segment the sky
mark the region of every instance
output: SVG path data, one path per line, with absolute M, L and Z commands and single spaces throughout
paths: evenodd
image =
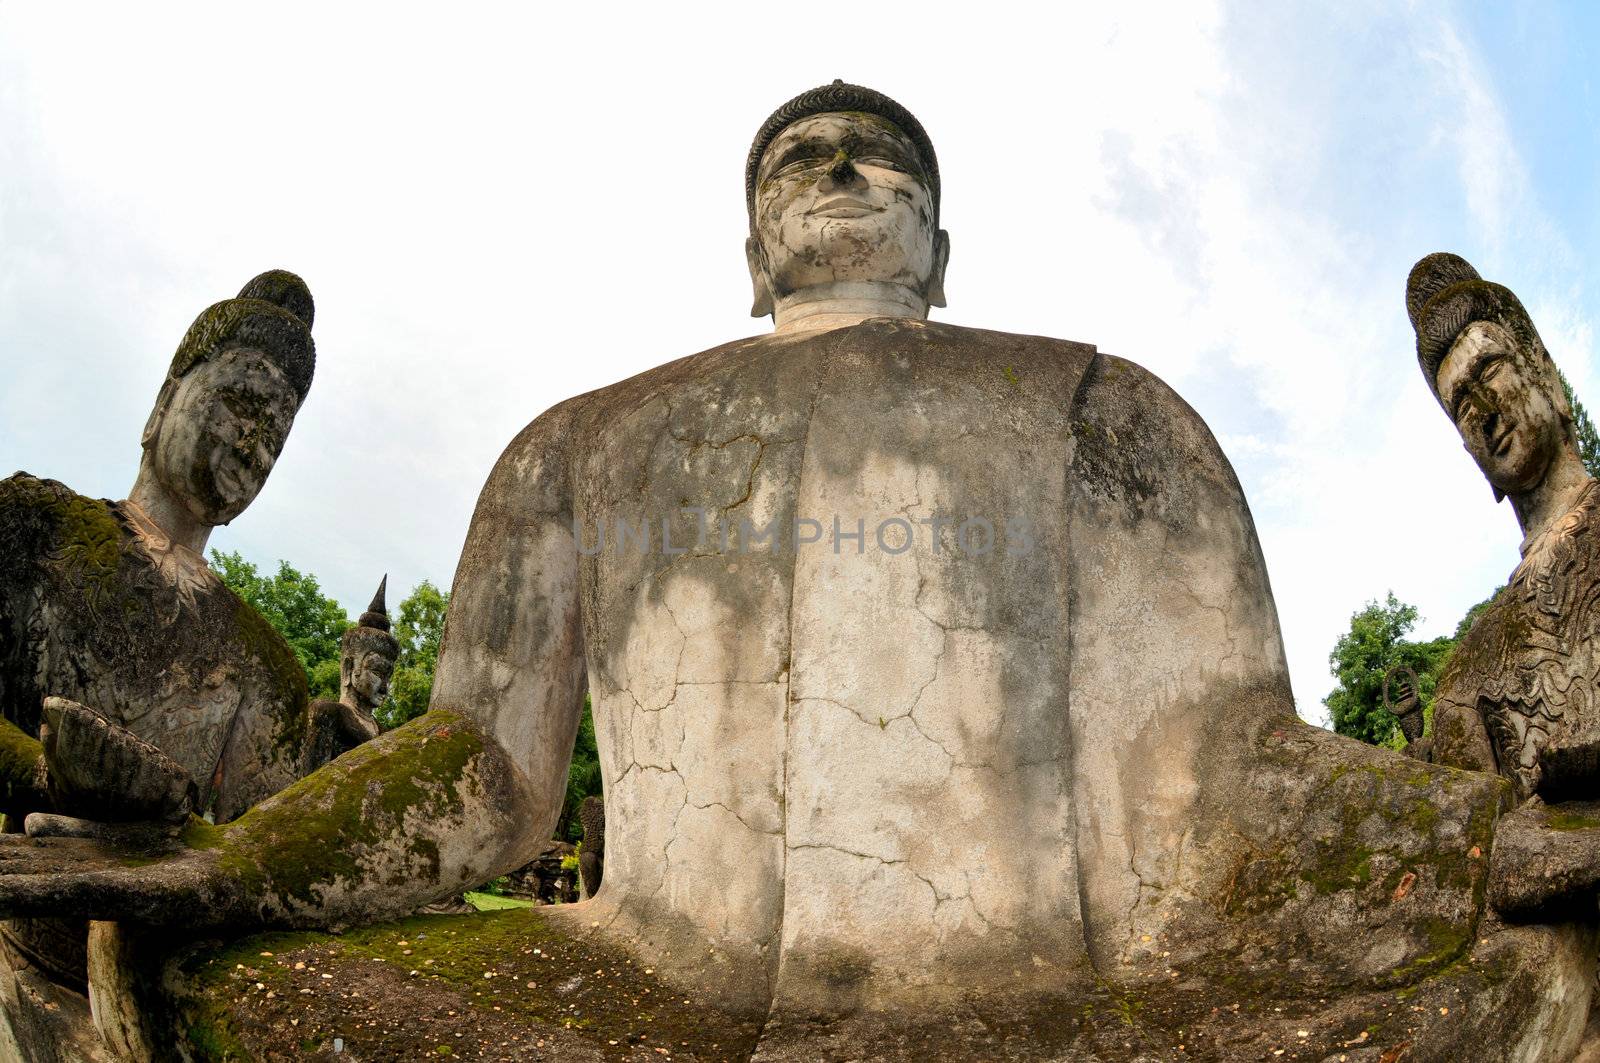
M 1323 723 L 1330 648 L 1354 611 L 1390 590 L 1422 611 L 1416 637 L 1444 634 L 1514 568 L 1520 535 L 1508 504 L 1497 504 L 1419 375 L 1402 295 L 1410 264 L 1432 250 L 1454 250 L 1518 293 L 1580 398 L 1600 400 L 1595 331 L 1600 305 L 1600 133 L 1593 80 L 1600 8 L 1576 4 L 1111 5 L 869 4 L 807 14 L 787 5 L 333 5 L 0 5 L 0 476 L 20 468 L 97 497 L 124 498 L 138 468 L 140 433 L 174 347 L 195 314 L 268 267 L 300 272 L 316 296 L 317 377 L 282 456 L 258 502 L 210 541 L 269 568 L 286 558 L 357 614 L 387 571 L 392 602 L 422 579 L 449 586 L 477 493 L 496 456 L 524 424 L 560 400 L 771 325 L 748 318 L 742 161 L 754 130 L 787 97 L 838 77 L 880 88 L 916 112 L 937 146 L 953 250 L 940 321 L 1085 341 L 1155 371 L 1202 413 L 1239 473 L 1257 524 L 1277 600 L 1299 713 Z

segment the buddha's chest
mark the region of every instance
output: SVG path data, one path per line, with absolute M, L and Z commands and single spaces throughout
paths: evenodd
M 683 806 L 690 818 L 730 814 L 744 830 L 785 836 L 790 846 L 835 845 L 901 860 L 906 846 L 954 839 L 955 822 L 1004 815 L 1022 773 L 1043 772 L 1042 792 L 1063 792 L 1069 579 L 1064 496 L 1074 445 L 1067 414 L 1076 377 L 1072 366 L 1003 361 L 992 352 L 958 363 L 942 351 L 918 363 L 910 354 L 870 353 L 811 359 L 737 388 L 688 385 L 645 402 L 578 463 L 575 502 L 590 671 L 611 805 L 638 824 L 670 820 L 649 811 Z
M 277 718 L 278 712 L 260 712 L 261 706 L 291 707 L 305 700 L 298 662 L 280 637 L 203 566 L 176 578 L 128 541 L 123 542 L 115 564 L 91 580 L 69 555 L 54 555 L 40 567 L 36 607 L 21 627 L 29 633 L 25 656 L 40 696 L 64 696 L 100 711 L 174 757 L 202 784 L 208 780 L 224 742 L 234 730 L 242 707 L 251 707 L 249 727 Z M 18 705 L 18 723 L 31 731 L 38 722 Z

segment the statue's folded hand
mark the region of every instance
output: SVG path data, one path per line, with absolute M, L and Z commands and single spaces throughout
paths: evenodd
M 135 922 L 152 926 L 178 926 L 195 929 L 250 921 L 243 917 L 245 889 L 221 868 L 216 851 L 192 847 L 173 836 L 156 845 L 97 838 L 0 835 L 0 918 L 33 917 L 66 917 Z
M 1593 910 L 1596 897 L 1600 895 L 1600 801 L 1548 804 L 1536 797 L 1499 819 L 1491 860 L 1488 893 L 1489 902 L 1502 914 L 1521 919 L 1560 917 L 1564 913 Z
M 102 823 L 165 824 L 174 828 L 185 822 L 197 808 L 197 788 L 189 773 L 161 750 L 92 709 L 64 698 L 45 698 L 39 736 L 46 766 L 48 791 L 56 812 Z M 36 829 L 32 833 L 63 833 L 59 830 Z

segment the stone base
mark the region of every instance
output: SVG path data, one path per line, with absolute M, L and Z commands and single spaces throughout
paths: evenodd
M 0 1060 L 18 1063 L 115 1063 L 115 1057 L 107 1051 L 93 1026 L 89 1001 L 85 995 L 56 984 L 26 960 L 0 942 Z
M 1262 971 L 1202 975 L 1174 970 L 1121 987 L 1103 981 L 1050 999 L 1017 1000 L 975 991 L 949 1006 L 917 1015 L 869 1012 L 833 1017 L 725 1013 L 691 987 L 673 986 L 607 944 L 533 908 L 468 916 L 422 917 L 339 935 L 312 933 L 260 935 L 220 950 L 190 953 L 170 974 L 184 999 L 180 1033 L 196 1060 L 280 1060 L 326 1056 L 339 1037 L 347 1059 L 597 1060 L 814 1061 L 837 1060 L 1138 1060 L 1483 1061 L 1565 1061 L 1576 1049 L 1588 1012 L 1594 961 L 1591 932 L 1570 927 L 1497 928 L 1457 962 L 1415 984 L 1322 997 L 1301 994 Z

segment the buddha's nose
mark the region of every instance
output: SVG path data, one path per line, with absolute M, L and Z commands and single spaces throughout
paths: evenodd
M 849 187 L 860 179 L 860 175 L 853 165 L 845 151 L 841 149 L 835 155 L 828 169 L 819 183 L 819 190 L 824 192 L 831 191 L 837 187 Z

